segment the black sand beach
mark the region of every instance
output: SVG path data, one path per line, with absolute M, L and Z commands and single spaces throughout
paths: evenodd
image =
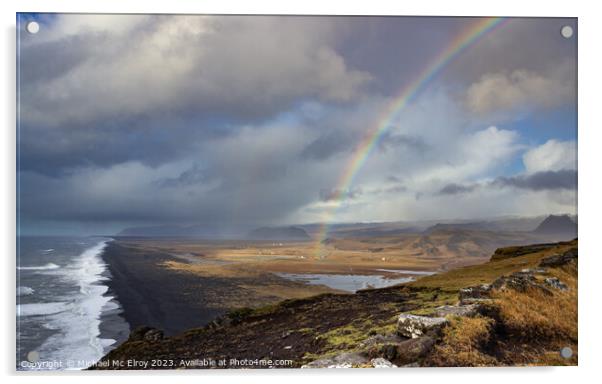
M 203 326 L 216 317 L 224 313 L 226 309 L 216 308 L 211 304 L 207 302 L 207 296 L 202 293 L 207 290 L 212 291 L 217 288 L 221 291 L 231 288 L 228 283 L 222 280 L 196 276 L 191 274 L 173 271 L 160 266 L 163 262 L 176 259 L 168 254 L 126 246 L 114 240 L 108 244 L 103 254 L 103 258 L 107 264 L 112 276 L 111 280 L 107 284 L 123 308 L 123 316 L 129 324 L 132 330 L 141 325 L 154 327 L 162 330 L 169 336 L 188 329 Z

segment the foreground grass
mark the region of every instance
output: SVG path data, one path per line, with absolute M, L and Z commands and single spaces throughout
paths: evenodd
M 542 280 L 547 277 L 556 277 L 569 287 L 566 291 L 551 289 L 551 294 L 538 289 L 532 288 L 523 293 L 514 290 L 494 291 L 493 301 L 483 306 L 482 315 L 472 318 L 460 318 L 452 319 L 451 324 L 444 331 L 441 343 L 437 345 L 425 363 L 434 366 L 487 366 L 510 365 L 577 365 L 578 335 L 577 296 L 578 289 L 577 278 L 577 263 L 573 262 L 558 268 L 548 268 L 546 272 L 537 278 Z M 549 254 L 566 250 L 570 247 L 563 246 L 547 251 L 489 263 L 482 266 L 482 276 L 477 273 L 478 269 L 470 268 L 467 275 L 463 277 L 464 281 L 484 283 L 484 276 L 492 277 L 493 271 L 506 270 L 511 273 L 514 267 L 535 267 L 541 259 Z M 570 347 L 574 355 L 569 359 L 560 357 L 559 352 L 563 347 Z M 444 281 L 450 276 L 443 276 L 439 281 Z

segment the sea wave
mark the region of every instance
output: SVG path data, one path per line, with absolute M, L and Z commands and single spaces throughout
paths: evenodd
M 61 267 L 53 263 L 48 263 L 42 266 L 18 266 L 17 269 L 20 270 L 46 270 L 57 269 Z
M 103 282 L 107 279 L 103 274 L 106 269 L 106 265 L 102 260 L 101 255 L 108 241 L 104 240 L 85 250 L 70 264 L 59 270 L 64 273 L 63 278 L 68 280 L 77 287 L 79 292 L 73 297 L 71 306 L 68 310 L 48 316 L 46 322 L 48 327 L 58 330 L 57 334 L 50 336 L 38 349 L 39 353 L 61 361 L 75 361 L 84 360 L 89 362 L 96 361 L 104 355 L 106 348 L 116 342 L 111 339 L 104 339 L 100 337 L 100 319 L 104 310 L 111 308 L 108 304 L 114 298 L 106 295 L 108 288 Z M 85 366 L 76 366 L 75 369 L 87 368 Z
M 35 290 L 33 288 L 25 286 L 18 286 L 16 292 L 18 297 L 19 296 L 24 296 L 33 294 Z
M 65 311 L 69 309 L 70 307 L 69 303 L 65 302 L 51 302 L 49 303 L 39 303 L 21 304 L 17 305 L 17 316 L 21 317 L 26 316 L 37 316 L 50 315 L 60 313 Z

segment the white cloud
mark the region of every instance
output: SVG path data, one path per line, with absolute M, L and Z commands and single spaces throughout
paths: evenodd
M 383 149 L 375 149 L 358 172 L 350 188 L 359 188 L 364 192 L 354 199 L 344 200 L 338 209 L 334 208 L 337 204 L 312 201 L 297 212 L 296 220 L 314 222 L 326 217 L 335 221 L 376 221 L 420 218 L 422 214 L 438 213 L 443 217 L 462 217 L 463 207 L 452 202 L 453 197 L 436 195 L 444 186 L 453 183 L 463 184 L 489 177 L 515 159 L 523 148 L 518 132 L 493 126 L 478 129 L 468 126 L 466 118 L 454 100 L 445 93 L 437 92 L 425 95 L 414 104 L 405 108 L 389 130 L 392 136 L 384 138 Z M 319 165 L 323 167 L 333 161 L 348 165 L 355 156 L 350 152 L 344 156 L 321 161 Z M 487 192 L 482 205 L 477 205 L 480 209 L 496 204 L 497 195 Z M 339 176 L 327 180 L 323 188 L 339 188 Z M 340 174 L 346 167 L 335 168 Z M 373 116 L 380 116 L 377 109 Z M 396 141 L 396 137 L 408 138 Z M 335 211 L 331 218 L 327 213 Z M 436 110 L 436 115 L 430 112 Z
M 527 151 L 523 156 L 523 162 L 527 173 L 532 173 L 546 171 L 573 170 L 577 168 L 577 146 L 575 141 L 559 141 L 551 139 L 544 144 Z

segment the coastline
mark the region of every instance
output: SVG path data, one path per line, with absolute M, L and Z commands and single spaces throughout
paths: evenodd
M 111 277 L 105 282 L 109 289 L 121 306 L 122 310 L 121 316 L 126 320 L 132 330 L 140 326 L 149 326 L 160 329 L 167 335 L 172 335 L 191 328 L 201 327 L 216 317 L 224 313 L 224 310 L 211 308 L 203 299 L 203 291 L 212 286 L 224 284 L 216 279 L 204 278 L 169 270 L 159 264 L 175 259 L 168 254 L 146 250 L 141 250 L 121 245 L 117 239 L 113 239 L 106 247 L 102 254 L 102 258 L 106 264 Z

